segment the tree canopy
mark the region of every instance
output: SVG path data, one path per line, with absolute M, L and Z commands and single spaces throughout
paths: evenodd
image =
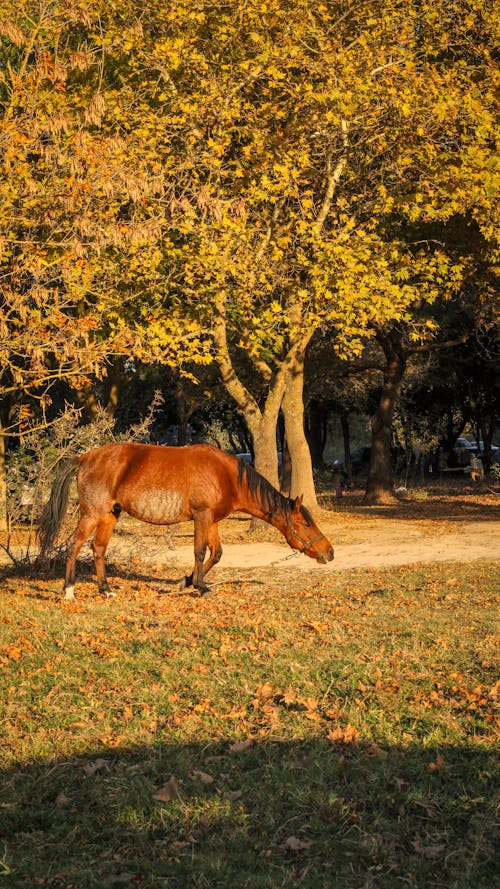
M 302 2 L 179 0 L 148 3 L 52 0 L 0 0 L 0 270 L 3 286 L 0 320 L 1 393 L 12 417 L 11 393 L 21 413 L 29 410 L 27 394 L 43 399 L 53 379 L 65 377 L 76 382 L 103 373 L 113 355 L 183 366 L 217 360 L 224 383 L 246 417 L 267 475 L 277 470 L 268 454 L 279 410 L 301 376 L 306 347 L 317 329 L 328 329 L 337 354 L 352 358 L 385 326 L 402 325 L 414 345 L 440 337 L 437 315 L 421 309 L 437 300 L 461 300 L 466 289 L 476 293 L 478 315 L 490 323 L 498 261 L 498 18 L 491 0 L 389 0 Z

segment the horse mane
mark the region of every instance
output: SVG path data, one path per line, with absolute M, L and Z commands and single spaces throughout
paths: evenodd
M 291 511 L 294 501 L 285 497 L 261 475 L 257 472 L 253 466 L 238 457 L 238 487 L 241 488 L 244 478 L 246 480 L 250 493 L 260 504 L 265 512 L 267 512 L 271 517 L 277 514 L 284 514 L 288 523 L 291 519 Z M 308 526 L 314 525 L 314 521 L 310 513 L 305 506 L 301 506 L 300 510 Z
M 291 512 L 291 501 L 285 497 L 261 475 L 257 472 L 253 466 L 238 457 L 238 486 L 240 490 L 245 479 L 250 493 L 258 502 L 264 511 L 272 517 L 277 514 L 284 514 L 289 521 Z

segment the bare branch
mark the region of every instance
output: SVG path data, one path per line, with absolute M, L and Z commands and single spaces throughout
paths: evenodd
M 285 197 L 279 199 L 274 206 L 272 214 L 265 234 L 259 247 L 256 252 L 255 257 L 257 263 L 261 260 L 264 253 L 272 238 L 281 209 L 285 201 Z
M 327 171 L 327 181 L 325 193 L 322 204 L 314 225 L 315 234 L 319 234 L 329 213 L 336 187 L 341 177 L 347 162 L 347 150 L 349 142 L 348 137 L 348 127 L 346 119 L 342 119 L 341 124 L 343 147 L 343 152 L 337 163 L 332 170 L 330 158 L 328 161 Z
M 470 337 L 470 333 L 467 333 L 455 339 L 442 342 L 437 342 L 425 344 L 418 346 L 412 347 L 408 349 L 408 355 L 410 355 L 432 351 L 444 350 L 465 343 Z

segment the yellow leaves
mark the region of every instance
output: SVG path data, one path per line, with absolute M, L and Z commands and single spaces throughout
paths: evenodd
M 280 304 L 299 304 L 305 330 L 332 320 L 341 331 L 340 351 L 360 354 L 370 319 L 404 318 L 426 263 L 409 263 L 402 243 L 389 253 L 386 222 L 447 218 L 472 204 L 474 217 L 486 238 L 496 238 L 491 206 L 498 191 L 489 146 L 497 127 L 490 94 L 489 62 L 481 62 L 474 77 L 459 42 L 474 26 L 475 14 L 440 17 L 430 3 L 421 10 L 418 29 L 412 13 L 392 6 L 382 13 L 364 10 L 354 28 L 326 4 L 312 12 L 302 5 L 267 4 L 223 11 L 178 3 L 140 21 L 126 9 L 114 10 L 95 28 L 97 13 L 87 11 L 79 24 L 83 36 L 77 50 L 61 22 L 47 18 L 29 83 L 17 70 L 20 94 L 12 104 L 3 158 L 7 182 L 0 205 L 5 222 L 4 243 L 23 241 L 23 270 L 32 274 L 35 252 L 32 246 L 42 226 L 49 251 L 35 262 L 39 274 L 52 268 L 76 297 L 95 296 L 94 325 L 103 339 L 112 328 L 111 348 L 128 346 L 140 360 L 187 360 L 209 361 L 209 348 L 201 333 L 182 326 L 182 318 L 199 317 L 208 335 L 214 293 L 228 285 L 235 310 L 229 319 L 229 333 L 254 355 L 277 359 L 296 330 Z M 356 144 L 332 201 L 322 238 L 313 238 L 314 220 L 325 197 L 325 180 L 345 147 L 339 125 L 346 118 L 356 133 Z M 431 290 L 434 267 L 429 260 L 423 299 L 434 299 L 443 286 L 459 287 L 461 275 L 441 269 Z M 427 62 L 443 40 L 459 36 L 449 72 Z M 4 37 L 18 47 L 26 40 L 18 25 L 3 24 Z M 179 288 L 174 295 L 158 278 L 173 276 Z M 487 60 L 488 41 L 481 38 L 477 56 Z M 99 70 L 96 42 L 106 55 L 105 70 Z M 168 308 L 175 297 L 179 311 L 173 321 Z M 13 255 L 7 250 L 3 261 L 10 267 Z M 371 218 L 363 232 L 359 220 Z M 242 336 L 242 318 L 249 332 Z
M 12 22 L 6 21 L 0 22 L 0 35 L 13 43 L 16 47 L 20 48 L 25 44 L 26 40 L 25 36 L 20 28 Z
M 353 726 L 349 724 L 345 728 L 339 727 L 329 730 L 327 737 L 328 741 L 335 745 L 349 745 L 357 742 L 359 738 L 359 731 Z
M 436 759 L 428 763 L 426 767 L 427 772 L 432 773 L 440 772 L 443 768 L 445 763 L 444 757 L 440 754 L 436 755 Z

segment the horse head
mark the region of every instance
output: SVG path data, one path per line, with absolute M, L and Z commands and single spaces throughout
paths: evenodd
M 286 536 L 287 542 L 292 548 L 296 549 L 321 563 L 326 563 L 334 559 L 334 551 L 330 542 L 317 526 L 308 510 L 303 505 L 303 495 L 290 501 L 290 520 Z

